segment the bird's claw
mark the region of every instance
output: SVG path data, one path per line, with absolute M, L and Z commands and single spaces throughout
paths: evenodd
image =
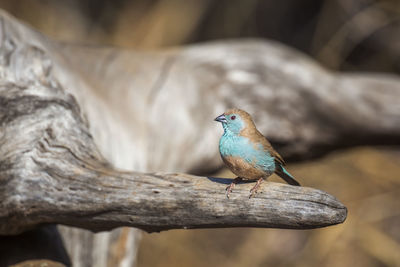
M 263 178 L 261 178 L 256 182 L 255 186 L 250 190 L 249 200 L 250 199 L 253 197 L 254 197 L 258 190 L 260 186 L 262 181 L 263 181 Z
M 229 186 L 227 186 L 225 190 L 226 190 L 226 196 L 229 200 L 229 196 L 235 186 L 235 183 L 232 182 Z
M 257 192 L 257 190 L 252 190 L 251 188 L 249 198 L 250 200 L 253 196 L 254 198 L 254 196 Z
M 225 190 L 226 190 L 226 197 L 229 199 L 230 194 L 234 188 L 237 183 L 243 180 L 241 179 L 243 178 L 238 177 L 234 179 L 232 183 L 228 186 L 227 186 Z

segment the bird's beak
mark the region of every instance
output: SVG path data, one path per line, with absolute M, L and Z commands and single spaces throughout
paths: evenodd
M 216 119 L 214 120 L 222 123 L 226 123 L 227 121 L 224 114 L 221 115 L 215 118 Z

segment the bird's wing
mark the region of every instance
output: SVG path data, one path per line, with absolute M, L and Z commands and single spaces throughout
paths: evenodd
M 257 130 L 255 126 L 253 127 L 246 127 L 240 134 L 240 135 L 248 138 L 253 142 L 262 144 L 263 148 L 270 153 L 271 156 L 275 158 L 276 162 L 277 162 L 282 165 L 286 165 L 283 159 L 279 153 L 275 150 L 267 139 Z
M 262 144 L 264 149 L 268 151 L 272 157 L 274 157 L 276 161 L 282 165 L 285 165 L 285 162 L 280 154 L 275 150 L 267 139 L 259 132 L 258 131 L 257 138 L 258 139 L 257 141 Z
M 274 156 L 276 161 L 280 163 L 281 165 L 285 165 L 286 164 L 282 157 L 279 153 L 274 150 L 272 151 L 275 153 L 272 153 L 272 156 Z

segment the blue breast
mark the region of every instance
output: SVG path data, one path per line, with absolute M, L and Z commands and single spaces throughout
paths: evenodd
M 268 151 L 264 150 L 263 146 L 260 144 L 255 145 L 251 143 L 249 139 L 245 137 L 236 135 L 225 131 L 220 140 L 219 147 L 220 153 L 222 157 L 232 156 L 235 157 L 239 157 L 251 164 L 256 168 L 260 169 L 268 173 L 273 173 L 275 170 L 275 161 Z

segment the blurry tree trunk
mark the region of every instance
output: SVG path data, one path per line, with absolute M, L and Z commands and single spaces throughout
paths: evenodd
M 91 151 L 117 168 L 138 171 L 210 172 L 222 166 L 216 145 L 222 130 L 211 120 L 229 107 L 241 107 L 255 116 L 256 123 L 262 132 L 278 145 L 284 157 L 295 160 L 315 157 L 341 147 L 362 144 L 399 144 L 400 128 L 400 81 L 398 77 L 373 74 L 340 74 L 327 71 L 302 54 L 276 43 L 264 41 L 232 41 L 152 52 L 141 52 L 60 44 L 47 39 L 4 13 L 0 13 L 0 94 L 21 96 L 31 94 L 45 101 L 59 101 L 59 106 L 76 101 L 78 105 L 69 107 L 88 126 L 96 146 Z M 138 230 L 121 228 L 108 233 L 94 234 L 85 230 L 61 226 L 61 232 L 73 266 L 130 266 L 134 264 L 138 241 Z M 30 112 L 25 109 L 14 108 L 16 113 L 10 114 L 0 106 L 0 116 L 8 114 L 0 120 L 5 125 L 20 112 Z M 8 152 L 4 134 L 0 131 L 0 156 L 6 157 Z M 15 103 L 5 98 L 0 103 L 4 106 Z M 0 171 L 7 170 L 5 165 L 0 163 Z M 3 189 L 0 184 L 0 194 L 8 195 Z M 26 105 L 32 104 L 27 97 Z M 32 111 L 41 107 L 37 105 Z

